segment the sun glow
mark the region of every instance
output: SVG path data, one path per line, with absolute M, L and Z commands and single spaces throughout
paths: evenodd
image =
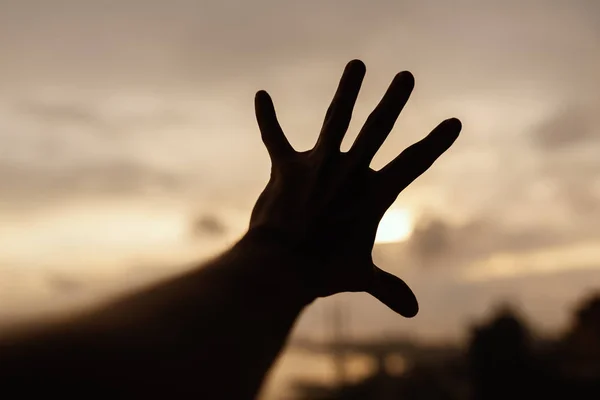
M 379 224 L 375 240 L 376 243 L 392 243 L 406 240 L 410 235 L 412 231 L 412 222 L 410 214 L 406 209 L 390 209 L 383 217 Z

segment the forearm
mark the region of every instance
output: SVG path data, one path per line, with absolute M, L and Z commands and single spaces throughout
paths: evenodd
M 312 299 L 307 296 L 305 288 L 299 285 L 300 281 L 289 272 L 299 268 L 289 265 L 303 262 L 299 258 L 284 251 L 282 247 L 253 238 L 246 238 L 205 270 L 204 280 L 214 291 L 198 302 L 207 307 L 200 321 L 202 325 L 198 327 L 197 335 L 189 339 L 198 346 L 203 360 L 200 364 L 203 378 L 197 377 L 214 386 L 207 394 L 219 394 L 219 398 L 253 398 L 261 383 L 283 346 L 299 314 Z M 216 303 L 211 304 L 212 298 Z
M 310 300 L 290 275 L 289 262 L 299 262 L 281 250 L 255 238 L 245 237 L 229 251 L 200 269 L 119 301 L 78 321 L 30 338 L 16 340 L 0 357 L 4 377 L 44 379 L 62 393 L 68 392 L 74 381 L 87 382 L 108 393 L 154 394 L 217 395 L 224 398 L 252 398 L 283 345 L 298 315 Z

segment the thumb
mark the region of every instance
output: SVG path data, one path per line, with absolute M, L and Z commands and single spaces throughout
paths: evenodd
M 401 315 L 408 318 L 414 317 L 418 312 L 418 303 L 416 298 L 412 291 L 403 280 L 389 273 L 382 270 L 374 265 L 373 268 L 373 282 L 372 287 L 367 291 L 372 295 L 391 309 Z

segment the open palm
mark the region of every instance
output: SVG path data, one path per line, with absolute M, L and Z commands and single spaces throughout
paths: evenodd
M 304 285 L 314 298 L 350 291 L 366 291 L 403 316 L 412 317 L 418 312 L 418 304 L 410 288 L 400 279 L 382 270 L 372 263 L 372 250 L 379 221 L 403 189 L 429 168 L 455 141 L 461 129 L 460 121 L 454 118 L 443 121 L 425 138 L 406 149 L 380 171 L 370 169 L 370 163 L 392 129 L 414 86 L 414 78 L 410 72 L 402 72 L 396 75 L 381 101 L 368 118 L 349 151 L 341 152 L 340 147 L 350 122 L 353 110 L 366 70 L 365 65 L 358 59 L 347 64 L 333 100 L 328 110 L 317 142 L 313 149 L 303 152 L 296 152 L 286 138 L 278 122 L 271 98 L 265 91 L 258 91 L 255 100 L 257 121 L 272 162 L 271 177 L 255 206 L 251 217 L 250 230 L 266 232 L 304 260 L 310 260 L 297 271 L 304 279 Z

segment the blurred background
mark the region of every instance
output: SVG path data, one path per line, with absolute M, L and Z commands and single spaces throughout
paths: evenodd
M 0 328 L 94 304 L 110 295 L 177 273 L 226 248 L 244 233 L 252 205 L 268 179 L 269 161 L 254 120 L 253 96 L 261 88 L 272 94 L 284 130 L 297 150 L 308 150 L 315 142 L 320 125 L 346 62 L 357 57 L 367 64 L 367 74 L 344 148 L 348 147 L 396 72 L 409 69 L 417 78 L 413 96 L 371 167 L 378 169 L 444 119 L 455 116 L 463 120 L 463 133 L 452 149 L 401 195 L 380 224 L 374 256 L 377 265 L 404 278 L 419 297 L 421 311 L 415 319 L 404 320 L 365 294 L 340 295 L 317 302 L 303 316 L 263 391 L 263 399 L 422 398 L 464 398 L 479 387 L 495 387 L 485 371 L 523 371 L 559 382 L 600 379 L 599 303 L 593 297 L 600 286 L 600 4 L 594 0 L 497 1 L 307 0 L 297 2 L 268 0 L 0 0 Z M 474 365 L 481 375 L 468 373 Z

